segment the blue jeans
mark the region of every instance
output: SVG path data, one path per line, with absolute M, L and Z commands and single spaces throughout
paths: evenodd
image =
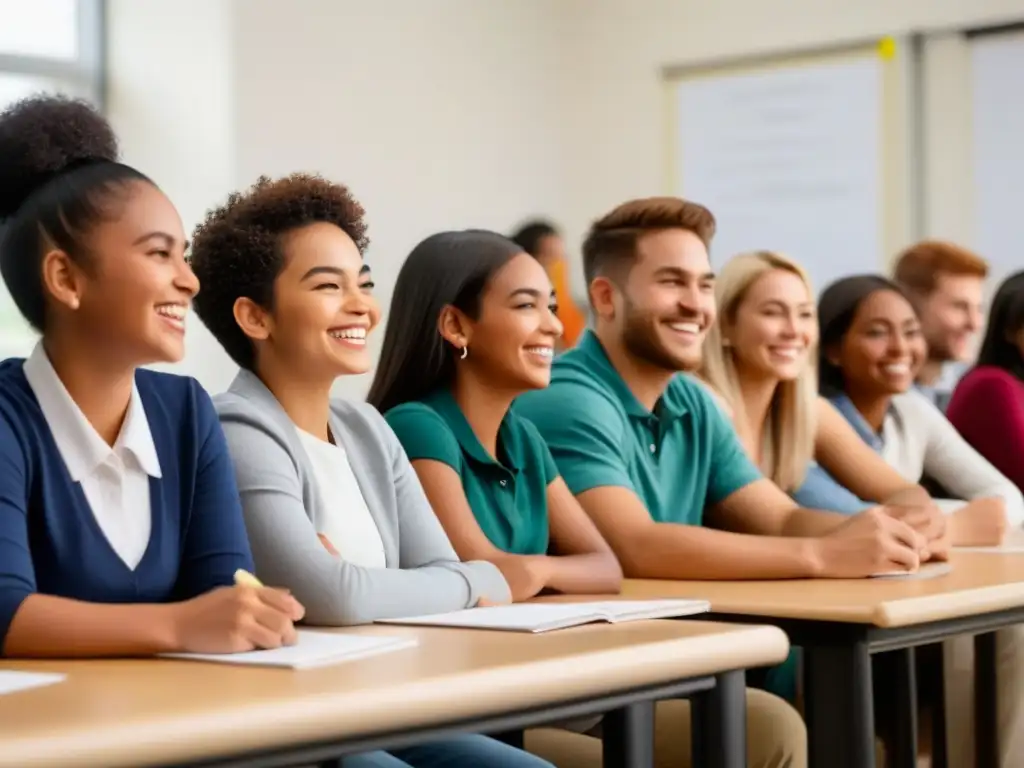
M 447 738 L 441 741 L 384 752 L 378 751 L 346 757 L 342 763 L 345 768 L 555 768 L 552 764 L 527 752 L 515 748 L 495 739 L 477 734 L 465 734 Z

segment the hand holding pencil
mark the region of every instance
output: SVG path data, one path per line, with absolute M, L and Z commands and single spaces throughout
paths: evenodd
M 228 653 L 271 648 L 294 644 L 296 640 L 295 623 L 304 616 L 304 608 L 285 590 L 266 587 L 253 575 L 240 568 L 234 575 L 235 587 L 224 587 L 175 605 L 175 644 L 180 651 L 203 653 Z

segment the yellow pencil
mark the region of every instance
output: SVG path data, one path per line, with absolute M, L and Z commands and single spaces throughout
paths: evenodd
M 234 574 L 234 582 L 236 586 L 246 586 L 256 588 L 262 588 L 263 585 L 255 576 L 243 569 L 238 569 Z

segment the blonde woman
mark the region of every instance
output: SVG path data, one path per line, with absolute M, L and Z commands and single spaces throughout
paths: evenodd
M 731 416 L 744 447 L 764 474 L 806 506 L 850 513 L 880 503 L 899 505 L 931 504 L 931 499 L 923 488 L 904 479 L 859 437 L 843 416 L 817 392 L 818 326 L 813 295 L 807 273 L 797 264 L 779 253 L 759 251 L 736 256 L 718 273 L 715 291 L 720 321 L 710 328 L 704 346 L 701 376 Z M 817 462 L 837 483 L 820 473 L 808 478 L 808 470 Z

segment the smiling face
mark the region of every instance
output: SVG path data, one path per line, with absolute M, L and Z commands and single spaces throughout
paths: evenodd
M 963 361 L 970 358 L 974 341 L 983 324 L 982 300 L 983 292 L 983 279 L 975 276 L 940 273 L 936 276 L 935 290 L 920 304 L 922 328 L 932 358 L 937 361 Z
M 707 331 L 715 319 L 714 281 L 706 247 L 698 236 L 686 230 L 676 228 L 653 232 L 640 238 L 637 245 L 637 257 L 615 302 L 615 319 L 625 348 L 630 354 L 651 365 L 669 371 L 696 370 L 701 363 L 701 346 Z
M 926 357 L 927 349 L 918 319 L 909 302 L 897 292 L 890 290 L 879 290 L 870 294 L 859 306 L 849 329 L 836 350 L 830 350 L 830 360 L 842 370 L 847 389 L 867 395 L 889 395 L 908 391 L 913 384 L 917 372 Z
M 335 224 L 317 222 L 297 229 L 283 238 L 282 246 L 285 256 L 285 266 L 274 282 L 274 308 L 270 313 L 253 307 L 249 299 L 240 299 L 235 308 L 239 323 L 257 343 L 257 360 L 267 351 L 290 370 L 302 375 L 328 378 L 368 372 L 372 364 L 366 338 L 379 322 L 380 310 L 372 294 L 373 285 L 369 270 L 352 238 Z
M 750 375 L 783 381 L 796 379 L 806 367 L 811 349 L 817 343 L 818 329 L 814 304 L 807 285 L 800 276 L 789 270 L 772 269 L 763 273 L 751 283 L 735 310 L 735 315 L 728 329 L 722 329 L 732 349 L 735 365 L 742 375 Z
M 186 242 L 180 216 L 171 202 L 157 187 L 146 181 L 135 181 L 126 186 L 123 195 L 112 202 L 119 214 L 95 225 L 88 235 L 89 255 L 80 265 L 59 251 L 52 251 L 43 259 L 44 280 L 60 314 L 102 351 L 118 350 L 118 355 L 133 365 L 181 361 L 185 352 L 184 338 L 186 313 L 200 285 L 185 259 Z
M 562 333 L 562 326 L 557 317 L 553 288 L 543 267 L 534 257 L 520 252 L 494 273 L 480 297 L 479 310 L 476 320 L 460 317 L 468 348 L 467 359 L 459 362 L 466 369 L 495 388 L 522 391 L 546 387 L 550 381 L 551 367 L 555 345 Z

